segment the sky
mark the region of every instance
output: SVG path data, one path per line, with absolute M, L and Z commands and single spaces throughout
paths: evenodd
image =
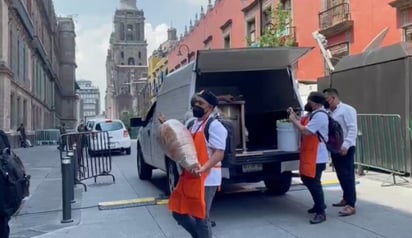
M 109 38 L 113 28 L 113 16 L 116 9 L 120 4 L 120 0 L 54 0 L 55 11 L 58 16 L 72 16 L 75 22 L 76 28 L 76 62 L 78 66 L 76 73 L 77 80 L 81 79 L 90 80 L 100 89 L 102 110 L 104 110 L 104 97 L 106 86 L 106 73 L 105 64 L 106 56 L 109 45 Z M 185 25 L 189 25 L 190 19 L 194 19 L 196 13 L 200 14 L 200 9 L 202 5 L 206 8 L 209 0 L 137 0 L 137 7 L 144 10 L 146 20 L 145 27 L 145 36 L 148 43 L 148 56 L 163 42 L 167 39 L 167 29 L 172 26 L 178 29 L 178 37 L 184 30 Z

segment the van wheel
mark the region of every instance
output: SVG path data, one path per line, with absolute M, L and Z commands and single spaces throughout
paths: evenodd
M 131 153 L 131 148 L 130 147 L 125 150 L 126 151 L 126 155 L 130 155 Z
M 152 176 L 152 172 L 153 168 L 145 162 L 141 151 L 140 146 L 138 146 L 137 153 L 137 165 L 138 175 L 141 180 L 150 180 Z
M 178 172 L 176 163 L 173 161 L 169 159 L 167 159 L 167 175 L 168 181 L 167 194 L 165 195 L 170 195 L 173 191 L 177 185 L 179 179 L 179 175 L 180 176 Z
M 284 173 L 283 173 L 278 177 L 265 180 L 264 179 L 264 183 L 269 193 L 273 195 L 282 195 L 289 191 L 292 181 L 292 173 L 290 172 L 286 172 Z

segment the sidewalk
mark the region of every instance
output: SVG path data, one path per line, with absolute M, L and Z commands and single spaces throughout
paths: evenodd
M 24 238 L 28 237 L 47 238 L 66 238 L 113 237 L 119 238 L 142 237 L 188 237 L 186 233 L 176 224 L 165 206 L 138 207 L 101 211 L 96 207 L 100 202 L 121 200 L 158 195 L 158 191 L 152 183 L 139 181 L 135 173 L 135 167 L 131 167 L 129 163 L 134 163 L 133 158 L 123 157 L 114 157 L 113 169 L 112 173 L 116 176 L 116 183 L 112 184 L 111 177 L 100 177 L 95 185 L 93 180 L 87 181 L 88 191 L 83 193 L 81 185 L 76 190 L 76 202 L 73 206 L 73 223 L 64 225 L 60 223 L 61 217 L 61 187 L 59 153 L 54 145 L 49 147 L 38 147 L 16 151 L 25 162 L 28 173 L 32 175 L 31 196 L 25 203 L 19 215 L 11 220 L 11 238 Z M 311 198 L 303 186 L 296 184 L 286 196 L 276 197 L 266 197 L 253 193 L 244 197 L 237 196 L 238 201 L 234 205 L 224 199 L 216 203 L 217 211 L 214 215 L 218 223 L 216 230 L 219 238 L 224 237 L 232 237 L 225 235 L 235 231 L 231 225 L 234 215 L 236 219 L 236 229 L 244 229 L 244 234 L 239 230 L 235 230 L 242 236 L 251 229 L 246 224 L 251 224 L 262 231 L 256 237 L 267 237 L 268 232 L 276 228 L 276 232 L 291 229 L 287 232 L 293 233 L 296 228 L 295 222 L 299 222 L 303 228 L 307 222 L 306 218 L 302 219 L 297 213 L 305 210 Z M 412 195 L 411 185 L 381 187 L 382 182 L 388 176 L 371 172 L 366 175 L 357 179 L 359 183 L 357 186 L 360 211 L 356 216 L 344 221 L 341 226 L 354 232 L 360 229 L 364 231 L 379 231 L 381 235 L 372 236 L 367 232 L 365 237 L 410 237 L 410 225 L 404 225 L 412 220 L 412 208 L 410 204 Z M 329 170 L 324 174 L 325 192 L 329 203 L 340 199 L 341 193 L 339 187 L 336 183 L 336 174 Z M 337 231 L 341 222 L 332 209 L 328 208 L 330 216 L 327 221 L 332 225 L 323 226 L 324 238 L 329 234 L 336 234 L 335 238 L 344 237 L 347 231 Z M 253 203 L 257 210 L 243 210 L 242 201 L 248 199 L 246 204 Z M 266 224 L 266 222 L 277 219 L 291 225 L 284 228 L 277 222 Z M 280 207 L 275 211 L 265 211 L 270 204 Z M 296 235 L 280 237 L 316 237 L 308 234 L 301 236 Z M 396 231 L 399 236 L 392 236 L 386 235 Z M 262 224 L 254 221 L 262 218 Z M 229 210 L 232 218 L 227 217 Z M 295 179 L 294 183 L 299 183 L 299 179 Z M 233 206 L 224 211 L 224 207 Z M 254 216 L 248 218 L 249 213 Z

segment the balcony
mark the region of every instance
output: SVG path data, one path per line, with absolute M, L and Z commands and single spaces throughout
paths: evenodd
M 412 7 L 412 1 L 410 0 L 396 0 L 389 3 L 392 7 L 399 9 L 404 9 Z
M 327 37 L 332 36 L 345 31 L 353 27 L 353 20 L 351 20 L 350 7 L 348 3 L 341 3 L 319 13 L 319 32 Z

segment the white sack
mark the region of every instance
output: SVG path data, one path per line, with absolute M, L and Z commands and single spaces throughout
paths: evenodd
M 160 125 L 160 132 L 159 141 L 164 151 L 168 157 L 179 164 L 184 168 L 188 170 L 192 169 L 198 165 L 197 155 L 193 139 L 191 134 L 188 130 L 180 121 L 173 119 L 169 119 Z

